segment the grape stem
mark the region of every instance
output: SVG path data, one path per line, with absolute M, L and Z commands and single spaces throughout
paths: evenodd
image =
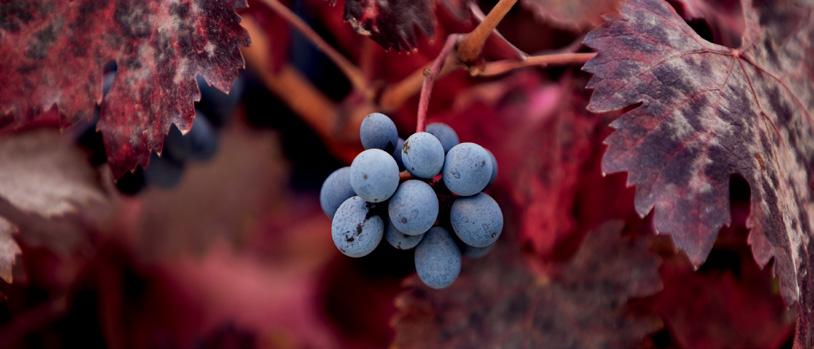
M 495 28 L 493 31 L 493 35 L 499 39 L 503 43 L 507 45 L 512 51 L 516 58 L 524 58 L 528 55 L 525 52 L 518 48 L 507 39 Z M 476 19 L 481 22 L 485 20 L 486 16 L 478 5 L 472 1 L 469 5 L 470 10 Z
M 581 64 L 592 58 L 596 53 L 573 53 L 578 46 L 558 52 L 535 55 L 528 55 L 515 47 L 495 29 L 518 0 L 500 0 L 485 16 L 474 3 L 469 8 L 480 22 L 474 30 L 465 34 L 451 34 L 435 60 L 396 83 L 385 86 L 378 95 L 368 79 L 373 62 L 366 58 L 372 51 L 371 43 L 367 42 L 363 52 L 362 70 L 353 64 L 328 43 L 305 22 L 278 0 L 261 0 L 265 4 L 301 33 L 333 62 L 349 80 L 360 96 L 368 101 L 363 109 L 391 111 L 399 108 L 410 98 L 420 91 L 419 104 L 417 114 L 417 131 L 424 131 L 431 93 L 436 80 L 457 69 L 464 68 L 473 76 L 494 76 L 525 67 L 574 64 Z M 252 39 L 252 45 L 243 50 L 247 63 L 257 71 L 267 87 L 278 96 L 320 134 L 329 144 L 331 149 L 348 149 L 341 135 L 353 134 L 354 122 L 343 119 L 336 111 L 342 109 L 317 89 L 291 65 L 285 65 L 277 71 L 272 71 L 268 64 L 268 48 L 269 40 L 260 26 L 246 15 L 241 21 Z M 508 43 L 516 58 L 475 64 L 491 34 Z
M 461 35 L 455 34 L 450 34 L 441 51 L 434 61 L 430 68 L 423 70 L 424 79 L 422 84 L 417 114 L 417 123 L 416 132 L 420 132 L 424 131 L 428 106 L 435 79 L 440 76 L 447 60 L 456 59 L 451 54 L 455 48 Z
M 499 75 L 510 71 L 516 69 L 534 66 L 545 67 L 551 65 L 578 64 L 583 64 L 594 57 L 597 53 L 574 53 L 568 52 L 566 53 L 558 53 L 529 56 L 524 59 L 519 61 L 515 60 L 503 60 L 490 62 L 480 67 L 475 67 L 469 70 L 473 76 L 490 76 Z
M 342 119 L 337 112 L 340 108 L 320 91 L 311 84 L 296 68 L 287 64 L 274 71 L 268 63 L 270 50 L 268 48 L 269 39 L 266 35 L 264 29 L 255 21 L 249 17 L 244 17 L 241 24 L 248 32 L 253 44 L 243 48 L 242 52 L 248 66 L 255 71 L 268 89 L 277 96 L 293 111 L 324 139 L 333 153 L 339 157 L 343 157 L 343 151 L 348 149 L 349 145 L 340 135 L 354 133 L 346 130 L 351 125 L 343 125 Z
M 594 57 L 597 53 L 579 53 L 571 52 L 575 47 L 568 47 L 565 52 L 548 53 L 530 56 L 512 46 L 519 60 L 512 59 L 489 62 L 481 65 L 472 64 L 480 57 L 484 44 L 491 34 L 500 35 L 497 31 L 496 27 L 516 2 L 516 0 L 500 0 L 485 17 L 479 16 L 482 20 L 476 28 L 467 34 L 450 34 L 443 48 L 430 67 L 422 70 L 423 82 L 422 82 L 417 114 L 416 132 L 422 132 L 425 128 L 430 98 L 435 80 L 457 68 L 463 67 L 467 69 L 472 76 L 490 76 L 499 75 L 516 69 L 534 66 L 544 67 L 549 65 L 582 64 Z M 395 103 L 402 102 L 416 83 L 418 77 L 415 73 L 391 89 L 394 94 L 398 93 L 403 94 L 401 99 L 389 94 L 387 89 L 382 95 L 381 104 L 388 107 L 400 105 Z M 473 11 L 477 17 L 479 10 L 474 6 Z
M 458 45 L 456 54 L 459 60 L 467 64 L 473 62 L 479 57 L 484 45 L 489 37 L 495 30 L 497 26 L 518 0 L 500 0 L 489 12 L 478 25 L 475 29 L 462 37 Z
M 386 111 L 395 110 L 405 103 L 407 99 L 413 96 L 422 87 L 425 76 L 425 72 L 430 69 L 434 62 L 432 62 L 417 70 L 397 83 L 386 86 L 381 93 L 378 103 L 381 108 Z M 492 33 L 510 47 L 517 59 L 523 59 L 527 58 L 527 54 L 513 45 L 495 29 L 493 28 Z M 483 23 L 487 17 L 475 3 L 470 3 L 470 9 L 477 20 Z M 438 77 L 445 75 L 461 65 L 455 65 L 454 67 L 446 66 L 450 69 L 443 69 Z M 493 19 L 489 19 L 491 24 L 480 24 L 483 26 L 494 25 Z M 482 33 L 489 33 L 483 29 L 477 35 L 483 35 Z M 488 34 L 483 39 L 481 45 L 485 44 Z M 502 8 L 507 5 L 505 3 L 499 7 L 496 4 L 495 8 Z M 496 17 L 493 14 L 492 18 Z M 471 41 L 475 39 L 468 39 Z
M 367 80 L 361 70 L 354 65 L 329 44 L 305 22 L 278 0 L 263 0 L 261 1 L 278 14 L 287 22 L 299 31 L 332 61 L 337 65 L 337 66 L 349 80 L 356 90 L 361 92 L 368 97 L 372 98 L 373 92 Z
M 425 129 L 427 111 L 434 81 L 442 75 L 461 65 L 471 65 L 481 54 L 483 47 L 490 35 L 496 31 L 496 27 L 518 0 L 500 0 L 471 32 L 463 35 L 455 34 L 449 35 L 441 51 L 434 61 L 429 69 L 423 69 L 424 78 L 422 83 L 417 113 L 416 133 Z M 448 60 L 455 60 L 446 65 L 451 68 L 446 71 L 442 71 Z M 454 51 L 454 55 L 450 54 Z

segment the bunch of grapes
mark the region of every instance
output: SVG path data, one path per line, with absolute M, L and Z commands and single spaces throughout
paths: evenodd
M 385 114 L 373 113 L 363 119 L 360 130 L 361 143 L 366 150 L 357 155 L 350 167 L 343 167 L 333 172 L 324 182 L 320 194 L 320 203 L 325 214 L 332 219 L 332 239 L 339 251 L 350 257 L 362 257 L 375 250 L 383 238 L 396 249 L 407 250 L 415 248 L 414 259 L 417 275 L 427 286 L 438 289 L 451 285 L 460 273 L 462 255 L 477 257 L 484 255 L 500 236 L 503 226 L 503 215 L 496 201 L 482 191 L 496 179 L 497 163 L 493 154 L 476 143 L 460 143 L 456 132 L 446 124 L 432 123 L 427 126 L 427 132 L 418 132 L 408 137 L 406 141 L 399 138 L 395 124 Z

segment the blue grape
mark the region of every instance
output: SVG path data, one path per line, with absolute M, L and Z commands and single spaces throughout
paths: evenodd
M 443 170 L 443 179 L 444 183 L 449 190 L 457 195 L 466 196 L 474 195 L 480 192 L 488 185 L 493 172 L 492 167 L 492 160 L 488 151 L 479 145 L 472 143 L 462 143 L 453 147 L 447 154 Z
M 126 196 L 132 197 L 140 193 L 147 185 L 144 171 L 141 167 L 137 167 L 133 172 L 127 172 L 115 181 L 115 185 L 119 192 L 120 193 Z
M 444 150 L 439 140 L 434 136 L 425 132 L 419 132 L 410 136 L 405 142 L 402 148 L 402 160 L 406 169 L 415 176 L 421 178 L 432 178 L 440 172 L 444 164 Z
M 461 253 L 455 242 L 446 230 L 440 227 L 434 227 L 425 234 L 424 238 L 415 250 L 414 259 L 416 271 L 423 283 L 432 288 L 437 289 L 445 288 L 452 284 L 460 273 L 461 267 Z
M 484 247 L 474 247 L 467 245 L 463 246 L 462 254 L 467 257 L 472 258 L 479 258 L 485 256 L 493 248 L 495 244 L 494 243 Z
M 459 143 L 459 138 L 456 132 L 448 125 L 444 123 L 431 123 L 426 126 L 426 131 L 431 134 L 435 136 L 441 143 L 445 153 L 449 151 L 451 148 Z
M 322 186 L 320 192 L 320 204 L 323 211 L 329 218 L 333 218 L 334 214 L 338 208 L 344 201 L 353 196 L 356 195 L 350 183 L 350 167 L 346 166 L 336 170 L 327 177 Z
M 103 76 L 103 95 L 106 96 L 112 87 L 113 83 L 115 82 L 116 74 L 116 69 L 111 69 L 111 71 L 106 71 Z
M 149 164 L 144 170 L 145 182 L 149 185 L 153 185 L 162 189 L 170 189 L 176 187 L 181 181 L 185 168 L 185 163 L 182 161 L 174 158 L 169 154 L 164 154 L 160 157 L 154 153 L 151 157 Z
M 492 173 L 490 177 L 489 184 L 495 183 L 494 182 L 498 173 L 498 166 L 497 161 L 493 153 L 487 149 L 487 151 L 492 161 Z
M 401 149 L 403 148 L 404 140 L 400 138 L 399 138 L 397 142 L 396 148 L 393 151 L 391 155 L 392 155 L 398 166 L 400 170 L 404 170 L 404 165 L 402 160 L 402 156 Z
M 460 239 L 469 246 L 478 247 L 485 247 L 494 243 L 499 237 L 502 231 L 503 225 L 503 216 L 500 208 L 496 201 L 484 192 L 474 196 L 458 198 L 452 205 L 450 213 L 450 219 L 452 227 L 455 232 Z
M 385 238 L 390 245 L 397 249 L 402 250 L 408 250 L 413 248 L 419 244 L 423 238 L 423 234 L 419 235 L 408 235 L 404 234 L 396 229 L 390 221 L 387 227 L 385 233 Z
M 223 92 L 207 83 L 203 77 L 199 75 L 196 80 L 201 93 L 201 97 L 200 101 L 196 103 L 196 109 L 200 110 L 210 118 L 210 122 L 217 127 L 225 124 L 230 120 L 241 100 L 246 82 L 245 73 L 235 79 L 230 88 L 228 93 Z
M 217 150 L 217 134 L 207 119 L 200 113 L 198 112 L 191 129 L 186 135 L 182 135 L 176 127 L 172 127 L 167 139 L 165 149 L 172 154 L 174 158 L 182 160 L 197 160 L 199 161 L 211 159 L 215 154 Z
M 439 204 L 437 196 L 431 186 L 424 182 L 417 180 L 407 180 L 400 185 L 390 201 L 388 205 L 388 212 L 390 220 L 395 227 L 401 232 L 408 235 L 419 235 L 424 233 L 432 227 L 436 220 L 439 210 Z
M 358 196 L 353 196 L 341 204 L 333 217 L 331 231 L 333 241 L 340 252 L 350 257 L 362 257 L 372 252 L 378 245 L 383 237 L 384 227 L 383 220 L 378 216 L 369 216 L 368 203 Z
M 351 185 L 356 194 L 368 202 L 376 203 L 385 201 L 391 197 L 396 190 L 399 184 L 399 171 L 398 166 L 392 156 L 384 151 L 379 149 L 369 149 L 360 153 L 353 161 L 351 165 L 350 180 Z
M 360 139 L 362 144 L 365 149 L 381 149 L 389 152 L 396 148 L 398 140 L 398 135 L 396 127 L 392 120 L 384 114 L 378 113 L 371 113 L 364 118 L 360 127 Z

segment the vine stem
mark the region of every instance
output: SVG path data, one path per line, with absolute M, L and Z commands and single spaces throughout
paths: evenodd
M 416 132 L 424 131 L 429 103 L 434 83 L 437 78 L 463 63 L 468 65 L 480 56 L 484 45 L 489 37 L 493 33 L 500 22 L 518 0 L 500 0 L 471 32 L 462 35 L 458 34 L 449 35 L 441 51 L 429 69 L 423 69 L 423 76 L 417 114 Z M 455 60 L 450 69 L 442 71 L 446 62 L 451 58 Z
M 475 76 L 490 76 L 499 75 L 515 69 L 536 66 L 543 67 L 551 65 L 582 64 L 596 56 L 596 53 L 569 53 L 558 53 L 537 55 L 529 56 L 522 60 L 505 60 L 490 62 L 479 68 L 475 68 L 469 71 Z
M 469 33 L 465 35 L 461 39 L 457 49 L 457 56 L 460 61 L 467 63 L 472 62 L 479 57 L 485 43 L 488 38 L 494 31 L 497 26 L 518 0 L 500 0 L 489 12 L 483 20 L 478 25 L 478 26 Z
M 447 60 L 454 56 L 451 55 L 460 37 L 458 34 L 451 34 L 448 37 L 442 49 L 430 68 L 423 70 L 424 79 L 422 84 L 417 114 L 417 121 L 416 132 L 421 132 L 425 130 L 426 116 L 433 87 L 435 80 L 442 74 L 442 70 Z
M 396 83 L 387 86 L 383 89 L 378 102 L 378 103 L 384 111 L 396 109 L 402 105 L 422 87 L 425 76 L 425 71 L 429 69 L 433 63 L 430 63 Z M 480 42 L 480 46 L 484 45 L 489 36 L 489 28 L 492 28 L 491 32 L 511 47 L 518 59 L 525 59 L 527 54 L 513 45 L 507 40 L 494 28 L 497 24 L 496 20 L 497 14 L 493 14 L 486 24 L 478 24 L 482 29 L 476 29 L 479 33 L 476 35 L 468 34 L 470 45 L 474 44 L 475 38 Z M 471 3 L 469 8 L 475 17 L 482 23 L 487 21 L 487 17 L 475 3 Z M 511 4 L 502 3 L 495 6 L 495 8 L 504 12 L 506 7 L 511 7 Z M 438 77 L 445 75 L 454 69 L 442 70 Z M 461 59 L 459 53 L 457 52 L 460 61 L 466 62 L 466 60 Z M 483 50 L 481 47 L 477 51 Z M 456 68 L 461 66 L 456 64 Z
M 287 22 L 299 31 L 332 61 L 337 65 L 337 66 L 349 80 L 356 90 L 360 91 L 367 96 L 373 93 L 365 76 L 360 69 L 353 64 L 329 44 L 304 21 L 278 0 L 260 0 L 265 4 L 281 16 Z
M 528 56 L 525 52 L 520 49 L 513 44 L 507 39 L 495 28 L 492 33 L 503 43 L 509 46 L 509 47 L 513 52 L 516 57 L 522 59 Z M 475 2 L 471 2 L 469 5 L 470 10 L 477 20 L 481 22 L 485 20 L 486 16 L 481 9 Z

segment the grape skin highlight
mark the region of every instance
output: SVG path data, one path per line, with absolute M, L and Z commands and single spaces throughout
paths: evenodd
M 381 113 L 371 113 L 364 118 L 360 126 L 360 139 L 362 144 L 365 149 L 381 149 L 390 152 L 396 147 L 398 139 L 398 135 L 396 127 L 392 120 L 387 116 Z
M 425 132 L 419 132 L 410 136 L 405 142 L 402 148 L 402 160 L 406 169 L 413 175 L 420 178 L 428 179 L 433 177 L 440 172 L 444 164 L 444 150 L 439 140 L 434 136 Z
M 423 181 L 415 180 L 408 180 L 401 184 L 389 203 L 388 208 L 389 217 L 393 225 L 401 232 L 408 235 L 419 235 L 424 233 L 432 227 L 437 218 L 439 210 L 439 202 L 437 196 L 432 187 Z
M 503 225 L 503 215 L 497 202 L 484 192 L 474 196 L 458 198 L 453 204 L 450 213 L 450 219 L 452 227 L 458 237 L 466 244 L 473 247 L 486 247 L 494 243 L 499 237 L 502 231 Z
M 362 198 L 366 201 L 374 203 L 383 202 L 390 198 L 396 190 L 399 184 L 399 173 L 398 166 L 392 156 L 384 151 L 379 149 L 370 149 L 362 152 L 354 159 L 351 165 L 350 180 L 353 190 Z
M 492 164 L 492 160 L 487 150 L 479 145 L 472 143 L 462 143 L 453 147 L 447 154 L 443 169 L 443 177 L 444 183 L 449 190 L 458 195 L 465 196 L 469 196 L 474 195 L 480 192 L 488 185 L 493 173 Z

